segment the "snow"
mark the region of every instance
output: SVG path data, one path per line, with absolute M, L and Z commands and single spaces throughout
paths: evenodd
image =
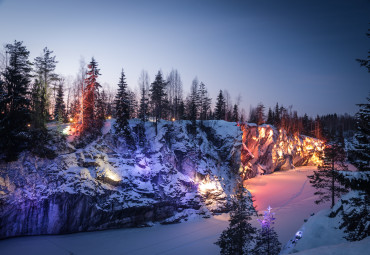
M 156 224 L 150 228 L 141 228 L 110 230 L 95 232 L 55 236 L 45 236 L 16 238 L 0 241 L 1 255 L 14 254 L 23 254 L 26 250 L 28 254 L 68 254 L 68 252 L 75 254 L 174 254 L 219 254 L 219 247 L 213 244 L 228 225 L 228 214 L 223 214 L 206 219 L 199 217 L 179 224 L 169 225 L 162 225 Z M 279 172 L 269 175 L 259 176 L 246 182 L 247 187 L 256 199 L 255 203 L 262 213 L 271 204 L 272 212 L 276 213 L 275 229 L 279 235 L 280 241 L 284 244 L 290 239 L 312 212 L 316 212 L 327 205 L 318 206 L 314 205 L 313 191 L 307 181 L 306 175 L 311 174 L 315 167 L 299 167 L 294 170 Z M 251 223 L 258 228 L 259 224 L 254 216 Z M 134 191 L 129 194 L 134 196 Z M 42 253 L 39 252 L 42 246 Z
M 276 213 L 275 216 L 276 219 L 274 227 L 279 237 L 280 242 L 284 245 L 294 234 L 298 229 L 310 215 L 324 209 L 329 208 L 329 203 L 317 205 L 313 202 L 318 198 L 314 194 L 315 190 L 310 184 L 306 175 L 311 175 L 316 168 L 312 166 L 306 166 L 304 167 L 298 167 L 293 170 L 283 171 L 279 171 L 269 175 L 257 176 L 244 182 L 244 184 L 251 193 L 255 201 L 254 204 L 259 212 L 262 213 L 270 206 L 272 207 L 272 211 Z
M 179 224 L 167 225 L 155 225 L 149 228 L 137 228 L 101 231 L 97 232 L 72 234 L 68 235 L 25 237 L 11 239 L 0 241 L 1 255 L 20 254 L 34 255 L 51 254 L 55 255 L 76 254 L 128 254 L 132 255 L 163 254 L 175 254 L 179 255 L 196 254 L 219 254 L 219 247 L 213 243 L 217 241 L 220 234 L 228 225 L 228 219 L 227 215 L 219 215 L 209 219 L 197 218 L 190 221 Z
M 370 249 L 370 237 L 369 237 L 357 242 L 349 242 L 337 244 L 335 245 L 323 246 L 315 248 L 302 251 L 294 254 L 305 255 L 315 255 L 319 254 L 324 255 L 333 255 L 331 254 L 340 255 L 361 255 L 368 254 Z

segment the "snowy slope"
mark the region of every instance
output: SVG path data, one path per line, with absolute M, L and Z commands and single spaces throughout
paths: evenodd
M 299 253 L 297 254 L 367 254 L 370 249 L 370 237 L 354 242 L 350 242 L 345 239 L 346 234 L 343 228 L 340 228 L 343 222 L 343 212 L 347 212 L 359 209 L 347 202 L 352 198 L 359 198 L 362 196 L 360 191 L 351 191 L 339 200 L 332 209 L 324 210 L 321 211 L 309 218 L 307 222 L 303 224 L 299 230 L 301 233 L 301 238 L 293 237 L 286 245 L 281 254 Z M 366 224 L 370 224 L 369 220 Z

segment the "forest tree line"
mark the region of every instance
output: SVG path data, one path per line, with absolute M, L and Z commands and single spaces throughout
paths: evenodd
M 287 108 L 277 103 L 273 109 L 269 108 L 266 115 L 265 106 L 261 103 L 250 109 L 249 118 L 246 117 L 245 109 L 240 109 L 240 95 L 234 104 L 227 90 L 220 90 L 212 108 L 212 100 L 208 92 L 207 86 L 196 78 L 192 82 L 189 93 L 185 98 L 181 77 L 178 71 L 174 69 L 165 77 L 161 71 L 157 72 L 153 82 L 150 82 L 148 73 L 144 70 L 139 76 L 139 96 L 127 86 L 124 70 L 118 76 L 118 89 L 116 93 L 101 85 L 98 80 L 100 73 L 98 63 L 93 57 L 88 65 L 82 63 L 77 76 L 70 87 L 66 88 L 66 79 L 55 72 L 57 62 L 56 57 L 50 49 L 44 48 L 42 54 L 31 62 L 28 57 L 30 53 L 22 42 L 15 41 L 5 46 L 6 59 L 0 75 L 0 133 L 1 139 L 0 150 L 10 159 L 15 159 L 18 152 L 28 147 L 32 147 L 36 141 L 41 143 L 48 137 L 46 125 L 49 121 L 72 122 L 75 132 L 79 134 L 89 134 L 99 132 L 105 120 L 109 117 L 117 118 L 116 129 L 120 131 L 129 132 L 127 128 L 129 118 L 138 118 L 144 121 L 154 121 L 156 128 L 159 119 L 174 120 L 190 120 L 192 124 L 192 131 L 196 132 L 197 120 L 221 120 L 237 122 L 247 121 L 259 124 L 272 124 L 278 128 L 282 128 L 291 134 L 303 134 L 323 139 L 323 133 L 347 132 L 354 129 L 354 118 L 349 115 L 339 116 L 335 115 L 318 116 L 314 119 L 305 114 L 301 117 L 293 110 L 291 106 Z

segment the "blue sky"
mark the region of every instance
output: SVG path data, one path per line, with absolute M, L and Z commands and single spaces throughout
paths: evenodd
M 355 58 L 365 58 L 370 47 L 370 40 L 365 35 L 369 27 L 370 2 L 365 0 L 351 1 L 264 1 L 209 0 L 165 1 L 160 0 L 112 1 L 94 1 L 0 0 L 0 44 L 4 45 L 21 39 L 31 53 L 32 59 L 40 55 L 45 46 L 54 51 L 58 61 L 57 72 L 66 75 L 77 75 L 81 56 L 88 62 L 93 55 L 101 68 L 100 83 L 107 83 L 114 88 L 118 81 L 120 70 L 124 68 L 129 86 L 135 89 L 141 69 L 147 70 L 152 80 L 159 69 L 166 75 L 173 67 L 180 72 L 186 93 L 194 76 L 205 83 L 214 99 L 220 89 L 227 89 L 233 100 L 240 94 L 242 98 L 242 106 L 248 110 L 249 106 L 262 102 L 267 106 L 274 106 L 277 101 L 286 106 L 291 105 L 301 114 L 306 112 L 310 115 L 333 113 L 353 113 L 357 111 L 356 103 L 363 102 L 370 91 L 369 73 L 356 62 Z

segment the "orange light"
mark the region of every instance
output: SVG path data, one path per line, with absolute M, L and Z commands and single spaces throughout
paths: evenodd
M 70 118 L 69 121 L 72 122 L 73 120 L 73 118 Z
M 31 125 L 32 124 L 27 124 L 27 127 L 30 127 Z
M 111 119 L 111 116 L 108 116 L 108 119 Z
M 172 118 L 172 121 L 175 121 L 175 118 Z

